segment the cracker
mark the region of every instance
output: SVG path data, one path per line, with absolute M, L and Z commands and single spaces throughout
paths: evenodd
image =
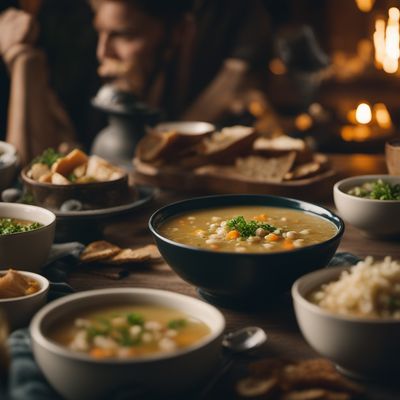
M 116 255 L 121 252 L 121 248 L 106 241 L 96 241 L 89 244 L 83 251 L 80 256 L 81 262 L 87 263 L 97 261 L 105 260 L 110 258 Z
M 143 247 L 135 249 L 128 248 L 123 250 L 119 253 L 112 257 L 104 261 L 105 263 L 110 264 L 115 264 L 120 265 L 118 264 L 133 263 L 140 263 L 148 261 L 157 261 L 161 259 L 161 255 L 155 245 L 148 245 Z

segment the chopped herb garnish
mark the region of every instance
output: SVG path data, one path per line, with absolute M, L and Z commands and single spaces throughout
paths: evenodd
M 53 149 L 52 148 L 48 148 L 39 156 L 34 159 L 31 164 L 34 165 L 32 164 L 40 163 L 45 164 L 49 167 L 50 167 L 60 158 L 64 156 Z
M 77 181 L 77 177 L 74 173 L 70 173 L 67 178 L 70 182 L 75 182 Z
M 131 313 L 127 315 L 127 320 L 130 325 L 138 325 L 143 326 L 144 324 L 144 319 L 142 315 L 138 313 Z
M 357 186 L 349 190 L 347 193 L 354 196 L 371 199 L 382 200 L 400 200 L 400 184 L 391 185 L 391 184 L 380 179 L 376 181 L 367 182 L 360 186 Z
M 180 329 L 186 326 L 187 322 L 185 319 L 175 319 L 177 320 L 172 320 L 168 322 L 168 328 L 171 329 Z
M 227 221 L 227 225 L 230 230 L 237 230 L 242 238 L 246 238 L 250 236 L 255 236 L 258 228 L 262 228 L 268 232 L 274 232 L 277 228 L 271 225 L 266 223 L 253 220 L 246 221 L 243 216 L 238 216 Z
M 25 232 L 31 231 L 39 228 L 43 226 L 42 224 L 36 222 L 30 223 L 21 223 L 16 220 L 9 218 L 0 218 L 0 235 L 4 235 L 16 233 Z

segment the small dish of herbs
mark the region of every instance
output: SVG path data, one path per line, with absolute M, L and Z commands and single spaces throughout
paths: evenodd
M 34 230 L 42 227 L 43 225 L 37 222 L 34 222 L 23 220 L 8 218 L 0 218 L 0 235 L 6 235 L 10 234 L 26 232 Z
M 380 200 L 400 200 L 400 184 L 391 184 L 382 180 L 383 179 L 377 179 L 377 180 L 365 182 L 362 185 L 356 186 L 347 191 L 347 194 L 358 197 L 362 198 Z

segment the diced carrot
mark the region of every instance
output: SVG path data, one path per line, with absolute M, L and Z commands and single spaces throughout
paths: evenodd
M 229 231 L 226 235 L 226 239 L 229 240 L 237 239 L 240 235 L 238 231 L 236 230 L 233 230 Z
M 109 349 L 105 349 L 97 347 L 95 347 L 91 349 L 89 354 L 93 357 L 99 359 L 111 357 L 113 355 L 113 351 Z
M 218 250 L 219 248 L 219 246 L 215 244 L 211 244 L 210 247 L 210 248 L 214 250 Z
M 282 246 L 283 246 L 284 249 L 289 250 L 294 249 L 295 245 L 294 247 L 293 241 L 289 239 L 285 239 Z
M 279 241 L 281 237 L 279 235 L 272 233 L 271 233 L 266 236 L 266 241 L 269 242 L 274 242 Z
M 254 216 L 253 219 L 259 222 L 263 222 L 267 220 L 267 215 L 265 214 L 259 214 L 261 215 Z

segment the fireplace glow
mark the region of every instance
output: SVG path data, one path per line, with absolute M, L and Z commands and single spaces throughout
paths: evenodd
M 387 25 L 382 18 L 378 18 L 375 22 L 375 30 L 373 37 L 375 52 L 375 63 L 378 68 L 382 68 L 387 73 L 396 73 L 399 67 L 400 49 L 400 12 L 398 8 L 393 7 L 388 10 L 388 18 Z

